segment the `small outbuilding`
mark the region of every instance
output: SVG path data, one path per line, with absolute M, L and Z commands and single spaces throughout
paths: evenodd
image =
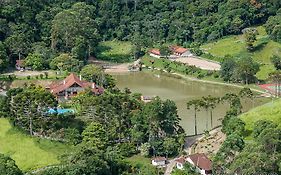
M 155 166 L 165 166 L 166 164 L 167 159 L 164 157 L 154 157 L 152 160 L 152 165 Z

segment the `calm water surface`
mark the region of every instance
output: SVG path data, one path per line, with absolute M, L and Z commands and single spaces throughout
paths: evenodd
M 186 103 L 190 100 L 210 95 L 215 96 L 222 96 L 226 93 L 231 93 L 229 92 L 237 93 L 240 89 L 234 87 L 228 86 L 218 85 L 193 81 L 178 79 L 160 75 L 160 77 L 158 74 L 149 72 L 138 72 L 136 73 L 117 74 L 113 75 L 117 81 L 117 86 L 122 89 L 127 87 L 133 92 L 137 92 L 141 93 L 145 96 L 158 96 L 164 99 L 169 99 L 173 100 L 176 104 L 178 108 L 178 113 L 181 118 L 181 124 L 184 129 L 188 135 L 194 134 L 194 110 L 186 110 Z M 199 134 L 200 133 L 207 129 L 206 128 L 210 129 L 210 116 L 204 109 L 198 113 L 197 121 Z M 228 109 L 228 105 L 218 105 L 213 114 L 213 123 L 214 127 L 220 125 L 222 117 L 224 116 L 227 109 Z M 266 102 L 268 100 L 259 98 L 253 103 L 250 101 L 243 102 L 243 111 L 246 111 L 255 106 L 260 105 Z

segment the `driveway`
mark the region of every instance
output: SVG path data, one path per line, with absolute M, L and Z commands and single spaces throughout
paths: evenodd
M 192 66 L 195 66 L 204 70 L 220 70 L 221 67 L 220 64 L 214 61 L 210 61 L 193 56 L 189 56 L 191 57 L 181 57 L 174 59 L 171 60 L 175 61 L 185 63 Z

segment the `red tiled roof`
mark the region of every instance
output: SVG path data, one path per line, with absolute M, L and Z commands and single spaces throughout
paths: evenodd
M 164 157 L 156 157 L 151 160 L 154 160 L 156 162 L 166 161 L 167 159 Z
M 193 161 L 194 165 L 204 170 L 212 170 L 212 164 L 211 160 L 209 160 L 207 156 L 203 153 L 199 153 L 191 155 L 188 157 Z
M 178 46 L 170 46 L 170 48 L 173 52 L 181 54 L 185 53 L 188 49 Z
M 96 87 L 94 88 L 91 86 L 96 84 L 89 82 L 80 80 L 75 74 L 72 73 L 62 81 L 58 83 L 55 83 L 51 84 L 49 88 L 53 94 L 56 94 L 60 92 L 65 90 L 70 87 L 76 83 L 78 85 L 83 88 L 86 88 L 91 87 L 93 92 L 96 94 L 100 94 L 103 93 L 104 89 L 100 87 Z
M 184 157 L 181 157 L 175 160 L 175 161 L 179 163 L 184 164 L 186 161 Z
M 160 50 L 158 49 L 151 49 L 149 52 L 153 54 L 158 55 L 160 56 L 161 54 L 160 55 Z
M 16 66 L 23 66 L 24 64 L 24 60 L 16 60 Z

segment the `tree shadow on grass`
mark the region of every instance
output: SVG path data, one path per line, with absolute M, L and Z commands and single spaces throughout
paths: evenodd
M 248 137 L 251 136 L 253 131 L 251 130 L 246 129 L 244 133 L 244 137 Z
M 258 51 L 262 51 L 260 50 L 264 49 L 264 47 L 268 44 L 269 40 L 263 40 L 259 42 L 254 48 L 252 52 Z

